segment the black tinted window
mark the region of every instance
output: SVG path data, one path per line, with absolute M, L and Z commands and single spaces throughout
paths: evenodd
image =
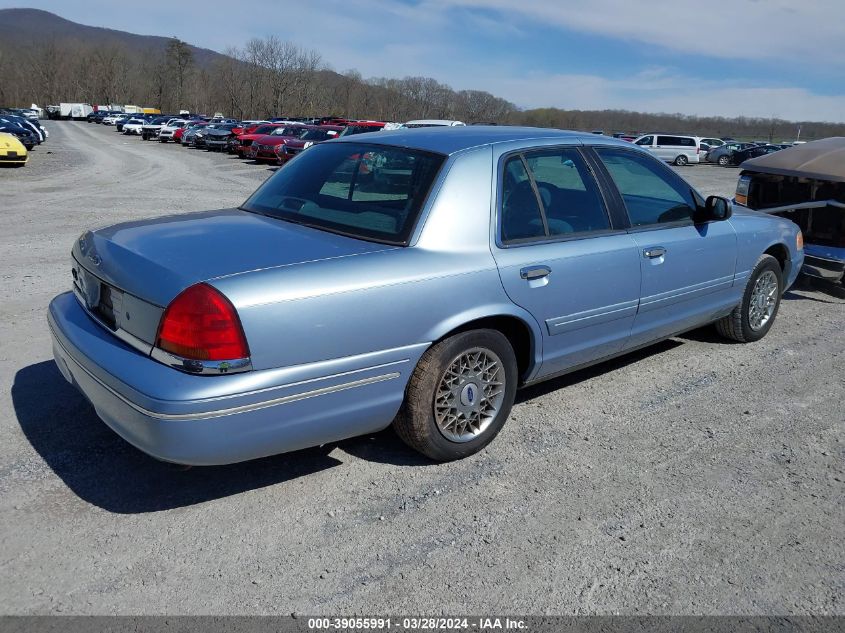
M 623 199 L 633 226 L 642 226 L 691 220 L 696 206 L 691 189 L 678 177 L 649 155 L 644 155 L 638 152 L 597 148 L 597 152 L 609 172 Z
M 657 136 L 657 144 L 660 145 L 695 147 L 695 140 L 690 137 L 666 136 Z
M 241 208 L 293 222 L 357 237 L 395 243 L 406 243 L 433 182 L 445 158 L 441 155 L 394 147 L 353 143 L 330 143 L 316 145 L 301 154 L 281 169 L 253 194 Z

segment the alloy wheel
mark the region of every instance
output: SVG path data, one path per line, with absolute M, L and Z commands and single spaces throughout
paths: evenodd
M 501 359 L 491 350 L 478 347 L 463 352 L 451 361 L 439 382 L 435 393 L 434 404 L 434 414 L 439 431 L 449 440 L 455 442 L 467 442 L 477 438 L 492 424 L 503 404 L 505 392 L 505 373 Z
M 779 289 L 777 277 L 774 272 L 770 270 L 766 270 L 756 281 L 749 302 L 749 312 L 748 319 L 750 328 L 755 331 L 758 331 L 766 325 L 773 316 L 777 303 L 778 298 L 777 294 Z

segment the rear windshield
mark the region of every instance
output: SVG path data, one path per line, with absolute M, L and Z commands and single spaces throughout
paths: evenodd
M 343 130 L 340 135 L 341 137 L 350 135 L 380 131 L 382 128 L 382 126 L 372 126 L 354 125 L 350 125 Z
M 362 239 L 394 244 L 406 244 L 436 176 L 446 157 L 442 155 L 389 146 L 334 142 L 313 146 L 296 157 L 262 185 L 241 208 L 245 210 Z
M 311 128 L 299 137 L 303 140 L 322 141 L 339 136 L 338 135 L 338 131 L 334 130 L 329 130 L 318 128 Z

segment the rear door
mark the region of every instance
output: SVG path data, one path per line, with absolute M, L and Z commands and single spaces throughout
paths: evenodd
M 635 150 L 607 147 L 594 150 L 616 187 L 631 221 L 630 235 L 636 244 L 642 281 L 638 311 L 627 347 L 635 347 L 711 321 L 720 316 L 736 301 L 733 285 L 737 253 L 736 233 L 729 221 L 713 222 L 697 225 L 693 223 L 693 212 L 703 202 L 687 183 L 669 168 Z
M 497 233 L 493 251 L 504 288 L 512 301 L 529 311 L 541 326 L 543 363 L 535 377 L 551 375 L 620 351 L 628 337 L 634 318 L 638 301 L 641 275 L 636 243 L 616 218 L 612 219 L 591 168 L 579 149 L 572 147 L 554 147 L 505 155 L 499 162 L 498 174 Z

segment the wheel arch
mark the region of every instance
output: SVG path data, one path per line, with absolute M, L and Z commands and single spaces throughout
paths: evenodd
M 784 281 L 788 278 L 791 270 L 791 259 L 788 247 L 782 243 L 778 242 L 771 245 L 765 250 L 763 254 L 770 255 L 776 259 L 779 263 Z
M 477 311 L 456 316 L 438 325 L 432 333 L 430 340 L 437 342 L 459 333 L 476 329 L 491 329 L 499 331 L 507 338 L 514 350 L 521 383 L 529 380 L 539 368 L 542 358 L 542 335 L 536 320 L 528 313 L 521 313 L 516 310 L 497 310 L 484 313 Z

